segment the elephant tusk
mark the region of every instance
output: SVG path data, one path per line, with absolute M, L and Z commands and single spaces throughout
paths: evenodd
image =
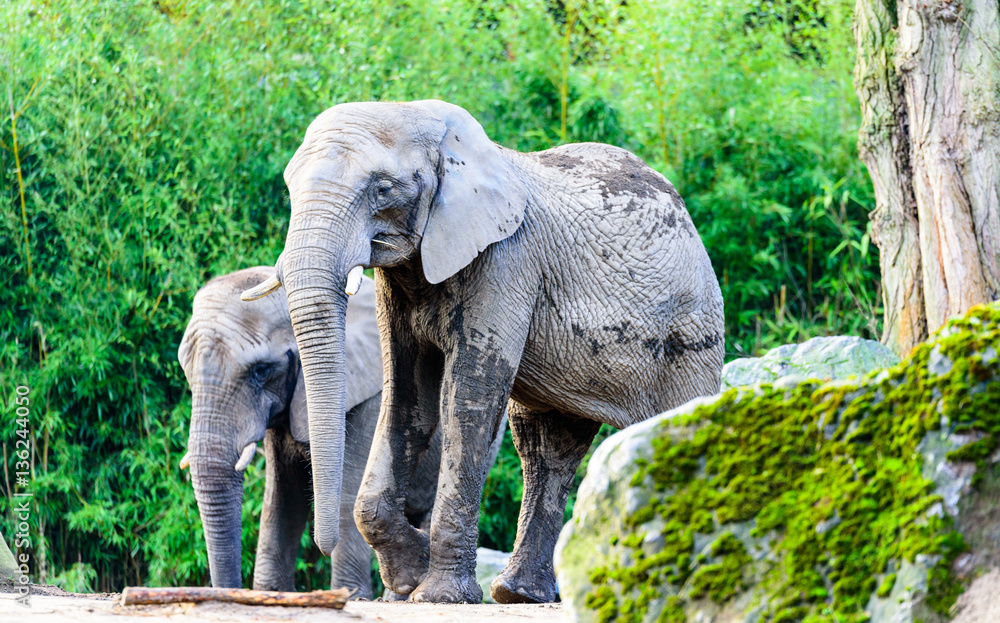
M 375 239 L 372 240 L 372 241 L 379 244 L 383 245 L 395 250 L 400 250 L 400 247 L 397 246 L 386 241 Z
M 187 452 L 180 461 L 179 466 L 180 469 L 183 470 L 188 468 L 190 463 L 190 456 Z
M 262 298 L 274 292 L 282 285 L 276 276 L 272 276 L 260 284 L 241 293 L 241 300 L 249 302 Z
M 256 453 L 256 443 L 250 443 L 244 448 L 238 461 L 235 465 L 235 470 L 242 472 L 247 468 Z
M 349 295 L 353 295 L 357 293 L 361 286 L 364 267 L 359 265 L 353 268 L 349 273 L 347 277 L 347 283 L 344 291 Z

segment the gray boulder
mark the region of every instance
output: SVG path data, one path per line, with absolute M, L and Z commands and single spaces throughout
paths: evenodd
M 17 581 L 21 574 L 18 565 L 13 554 L 6 543 L 5 539 L 0 534 L 0 582 L 5 582 L 11 580 Z
M 564 605 L 573 621 L 647 621 L 720 623 L 780 621 L 902 623 L 942 623 L 972 580 L 1000 566 L 1000 516 L 995 512 L 1000 498 L 1000 385 L 1000 305 L 980 307 L 952 323 L 894 367 L 849 381 L 788 380 L 732 388 L 717 396 L 701 398 L 607 438 L 592 457 L 570 521 L 564 527 L 556 548 L 556 572 Z
M 784 345 L 773 349 L 761 357 L 737 359 L 725 365 L 722 374 L 722 391 L 734 387 L 765 382 L 772 383 L 780 378 L 791 377 L 806 379 L 832 380 L 864 375 L 874 370 L 883 369 L 897 364 L 900 360 L 889 348 L 875 341 L 845 336 L 813 338 L 803 343 Z
M 495 603 L 490 594 L 490 586 L 493 581 L 503 570 L 509 561 L 511 554 L 486 548 L 477 548 L 477 562 L 476 573 L 477 581 L 482 588 L 484 597 L 484 603 Z

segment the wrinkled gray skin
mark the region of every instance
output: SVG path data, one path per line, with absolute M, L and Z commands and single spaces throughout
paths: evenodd
M 266 458 L 266 483 L 252 587 L 261 590 L 294 590 L 294 570 L 300 539 L 311 508 L 312 480 L 308 454 L 308 414 L 297 348 L 283 292 L 257 304 L 240 302 L 239 293 L 275 274 L 272 267 L 257 267 L 231 273 L 209 281 L 195 296 L 192 316 L 179 349 L 179 358 L 192 391 L 193 402 L 188 447 L 192 480 L 204 528 L 213 587 L 241 587 L 241 508 L 244 474 L 234 468 L 243 447 L 263 439 Z M 372 282 L 366 278 L 359 293 L 351 300 L 347 315 L 347 373 L 351 387 L 346 405 L 343 514 L 339 529 L 341 540 L 332 553 L 332 586 L 357 589 L 356 598 L 371 598 L 370 551 L 350 517 L 377 421 L 382 380 L 382 368 Z M 424 454 L 418 473 L 422 483 L 408 500 L 407 513 L 418 526 L 432 505 L 440 454 L 439 441 Z
M 309 400 L 318 545 L 327 552 L 337 544 L 343 455 L 344 335 L 346 277 L 354 266 L 375 267 L 377 304 L 386 378 L 378 427 L 354 513 L 359 529 L 378 554 L 384 584 L 416 601 L 477 602 L 482 594 L 475 577 L 478 510 L 487 467 L 486 451 L 508 402 L 511 428 L 523 465 L 525 487 L 513 556 L 490 590 L 497 602 L 548 602 L 558 595 L 551 559 L 573 473 L 602 421 L 620 428 L 719 389 L 723 354 L 723 305 L 717 279 L 685 206 L 671 184 L 629 152 L 607 145 L 577 143 L 527 155 L 495 145 L 467 111 L 441 101 L 342 104 L 323 112 L 308 128 L 304 141 L 285 170 L 292 211 L 285 247 L 277 264 L 277 279 L 285 285 Z M 443 432 L 443 456 L 429 534 L 410 527 L 403 505 L 413 468 L 437 424 Z

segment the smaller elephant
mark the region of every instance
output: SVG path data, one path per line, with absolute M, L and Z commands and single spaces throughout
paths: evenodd
M 266 461 L 266 481 L 253 582 L 254 590 L 292 590 L 300 540 L 310 512 L 313 485 L 309 454 L 308 412 L 298 352 L 284 295 L 255 304 L 241 303 L 240 292 L 274 275 L 273 267 L 254 267 L 215 278 L 196 293 L 192 315 L 177 353 L 192 392 L 192 412 L 187 453 L 180 466 L 189 466 L 206 538 L 212 586 L 241 588 L 241 514 L 244 471 L 257 451 L 257 443 L 263 438 Z M 332 585 L 356 589 L 355 598 L 371 598 L 371 551 L 354 524 L 352 510 L 367 460 L 379 413 L 382 381 L 382 363 L 372 281 L 365 278 L 358 294 L 352 298 L 347 315 L 347 360 L 346 440 L 340 542 L 332 553 Z M 440 435 L 423 456 L 413 476 L 414 488 L 407 501 L 407 517 L 416 527 L 429 518 L 436 490 L 440 455 Z

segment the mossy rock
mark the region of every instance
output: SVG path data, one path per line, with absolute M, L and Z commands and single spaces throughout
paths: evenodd
M 978 307 L 948 325 L 896 366 L 853 380 L 766 383 L 729 389 L 628 428 L 607 439 L 593 455 L 570 521 L 563 529 L 556 550 L 556 568 L 562 599 L 574 621 L 779 622 L 835 623 L 945 621 L 950 607 L 975 575 L 1000 563 L 1000 515 L 995 511 L 1000 493 L 1000 469 L 993 461 L 1000 445 L 1000 304 Z
M 815 337 L 801 344 L 789 344 L 772 349 L 762 357 L 737 359 L 725 365 L 722 372 L 722 391 L 734 387 L 774 381 L 784 377 L 825 380 L 844 379 L 854 376 L 860 376 L 898 364 L 900 360 L 889 348 L 878 342 L 850 336 Z

